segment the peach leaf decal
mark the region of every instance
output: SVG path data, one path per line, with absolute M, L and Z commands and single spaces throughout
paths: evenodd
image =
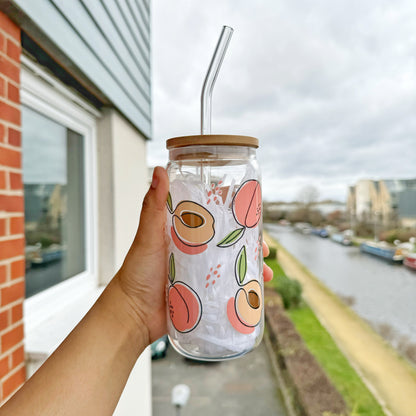
M 166 200 L 167 207 L 170 213 L 172 214 L 173 212 L 172 198 L 170 192 L 168 192 L 167 202 Z
M 247 259 L 246 248 L 244 245 L 237 256 L 235 268 L 237 280 L 241 286 L 245 278 L 247 271 Z
M 229 247 L 237 242 L 241 239 L 244 234 L 245 230 L 245 227 L 242 227 L 231 232 L 218 243 L 217 246 L 223 248 Z
M 168 273 L 169 280 L 172 284 L 174 282 L 176 273 L 175 266 L 174 258 L 174 254 L 172 253 L 171 252 L 169 259 L 169 275 Z

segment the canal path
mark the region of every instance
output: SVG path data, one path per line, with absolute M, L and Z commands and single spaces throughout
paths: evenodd
M 278 245 L 278 260 L 287 274 L 300 281 L 303 288 L 303 296 L 349 360 L 359 373 L 383 406 L 386 414 L 393 416 L 414 416 L 416 407 L 416 370 L 407 363 L 372 330 L 369 325 L 335 296 L 293 256 L 284 247 Z M 270 243 L 269 234 L 264 238 Z
M 300 234 L 289 227 L 267 224 L 265 228 L 273 238 L 277 240 L 296 258 L 316 276 L 333 292 L 342 298 L 349 297 L 352 309 L 360 316 L 368 321 L 375 329 L 384 326 L 384 332 L 390 332 L 389 337 L 393 345 L 406 337 L 408 342 L 416 343 L 416 273 L 401 265 L 391 264 L 376 257 L 361 253 L 357 247 L 345 247 L 330 240 L 311 235 Z

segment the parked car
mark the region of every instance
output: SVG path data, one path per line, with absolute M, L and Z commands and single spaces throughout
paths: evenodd
M 169 343 L 167 335 L 164 335 L 164 336 L 155 341 L 151 344 L 151 349 L 152 359 L 156 359 L 163 358 L 166 356 L 166 351 L 168 347 Z

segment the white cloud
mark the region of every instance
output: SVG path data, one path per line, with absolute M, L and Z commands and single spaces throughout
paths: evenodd
M 384 1 L 300 1 L 285 2 L 281 1 L 237 2 L 227 1 L 193 2 L 183 1 L 153 3 L 153 71 L 154 139 L 149 148 L 149 164 L 166 164 L 167 156 L 164 142 L 169 137 L 199 133 L 199 97 L 204 76 L 222 25 L 234 26 L 235 32 L 214 90 L 213 105 L 213 132 L 254 135 L 260 139 L 259 159 L 263 170 L 264 194 L 268 200 L 293 199 L 304 184 L 314 184 L 319 188 L 321 197 L 345 198 L 347 187 L 360 177 L 414 177 L 416 156 L 416 122 L 414 114 L 416 106 L 416 67 L 415 62 L 416 40 L 416 4 L 413 0 L 392 2 Z

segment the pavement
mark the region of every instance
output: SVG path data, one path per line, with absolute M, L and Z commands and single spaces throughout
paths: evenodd
M 278 245 L 278 259 L 283 268 L 288 275 L 300 281 L 303 287 L 303 296 L 337 344 L 383 406 L 386 414 L 397 416 L 416 416 L 416 370 L 402 358 L 365 322 L 353 311 L 345 305 L 311 273 L 289 253 L 282 246 Z M 265 236 L 271 245 L 276 243 Z
M 180 416 L 189 416 L 193 415 L 204 416 L 220 415 L 233 416 L 243 416 L 247 415 L 260 416 L 287 416 L 279 396 L 279 391 L 266 348 L 263 341 L 254 351 L 240 358 L 222 362 L 208 363 L 189 360 L 179 355 L 170 345 L 166 357 L 152 362 L 153 416 L 167 416 L 177 414 L 171 404 L 171 392 L 173 387 L 178 384 L 187 384 L 192 391 L 187 406 L 181 411 Z

